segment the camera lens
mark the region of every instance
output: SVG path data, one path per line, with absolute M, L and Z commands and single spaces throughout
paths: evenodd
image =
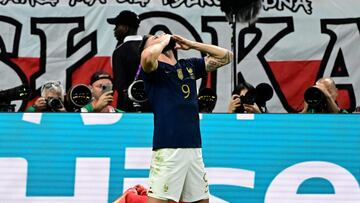
M 321 104 L 324 98 L 324 96 L 323 92 L 319 89 L 315 87 L 311 87 L 307 89 L 304 94 L 304 99 L 308 105 L 313 106 L 317 106 Z
M 47 105 L 51 108 L 49 109 L 56 110 L 61 109 L 63 106 L 61 100 L 57 98 L 48 98 L 47 101 Z
M 72 105 L 80 108 L 84 106 L 90 102 L 92 97 L 91 90 L 85 85 L 80 84 L 78 85 L 73 87 L 69 93 L 69 98 Z M 105 86 L 102 86 L 103 90 Z

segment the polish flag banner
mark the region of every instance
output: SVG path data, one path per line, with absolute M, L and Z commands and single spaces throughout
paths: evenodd
M 42 84 L 49 80 L 59 80 L 67 90 L 77 84 L 89 84 L 91 75 L 98 70 L 105 70 L 112 74 L 111 56 L 117 44 L 113 32 L 114 26 L 107 23 L 107 19 L 115 17 L 123 10 L 131 10 L 139 15 L 141 22 L 138 34 L 142 35 L 162 31 L 181 35 L 188 39 L 221 46 L 230 50 L 236 50 L 236 61 L 208 75 L 208 77 L 198 82 L 199 88 L 210 87 L 216 91 L 218 99 L 214 112 L 226 112 L 232 91 L 235 85 L 244 80 L 255 86 L 261 83 L 268 83 L 274 89 L 274 96 L 266 103 L 270 113 L 299 112 L 303 107 L 305 90 L 313 85 L 318 78 L 331 77 L 336 83 L 339 95 L 337 101 L 341 108 L 352 111 L 359 105 L 360 93 L 360 51 L 360 1 L 356 0 L 262 0 L 262 9 L 256 22 L 230 24 L 221 9 L 219 0 L 82 0 L 22 0 L 18 1 L 0 0 L 0 71 L 2 78 L 0 82 L 0 89 L 4 90 L 26 83 L 34 91 L 29 101 L 10 101 L 16 105 L 16 111 L 24 111 L 39 95 L 39 90 Z M 197 51 L 178 51 L 178 58 L 205 56 Z M 6 101 L 10 98 L 0 98 L 0 102 Z

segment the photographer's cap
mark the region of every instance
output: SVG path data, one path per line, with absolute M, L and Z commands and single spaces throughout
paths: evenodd
M 121 12 L 114 18 L 108 18 L 107 21 L 109 24 L 118 25 L 126 25 L 131 27 L 138 28 L 140 23 L 140 20 L 137 14 L 133 12 L 128 10 L 125 10 Z
M 99 72 L 95 72 L 92 76 L 90 81 L 90 85 L 91 85 L 95 82 L 101 79 L 108 79 L 112 81 L 112 79 L 111 75 L 104 71 L 97 71 Z

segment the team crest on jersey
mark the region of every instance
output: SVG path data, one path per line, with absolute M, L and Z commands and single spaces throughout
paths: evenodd
M 195 79 L 194 72 L 193 74 L 193 69 L 191 67 L 187 68 L 189 67 L 186 68 L 189 74 L 191 79 Z
M 184 76 L 181 68 L 179 69 L 177 69 L 177 74 L 179 79 L 182 80 L 183 80 Z

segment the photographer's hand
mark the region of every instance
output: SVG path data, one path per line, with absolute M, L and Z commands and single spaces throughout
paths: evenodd
M 254 105 L 248 104 L 243 104 L 244 108 L 244 109 L 246 112 L 247 113 L 262 113 L 260 109 L 256 103 L 252 104 Z
M 101 95 L 97 102 L 96 103 L 94 107 L 94 112 L 100 112 L 108 105 L 113 101 L 113 91 L 109 91 Z
M 304 107 L 302 111 L 298 113 L 307 113 L 309 108 L 309 106 L 307 102 L 305 100 L 304 103 Z
M 42 97 L 39 97 L 35 102 L 33 106 L 35 108 L 36 112 L 40 112 L 46 109 L 47 107 L 46 99 Z
M 56 111 L 60 112 L 67 112 L 64 106 L 61 107 L 61 108 Z
M 233 94 L 230 100 L 230 102 L 228 108 L 228 113 L 234 113 L 237 107 L 238 108 L 240 106 L 241 106 L 239 95 Z

